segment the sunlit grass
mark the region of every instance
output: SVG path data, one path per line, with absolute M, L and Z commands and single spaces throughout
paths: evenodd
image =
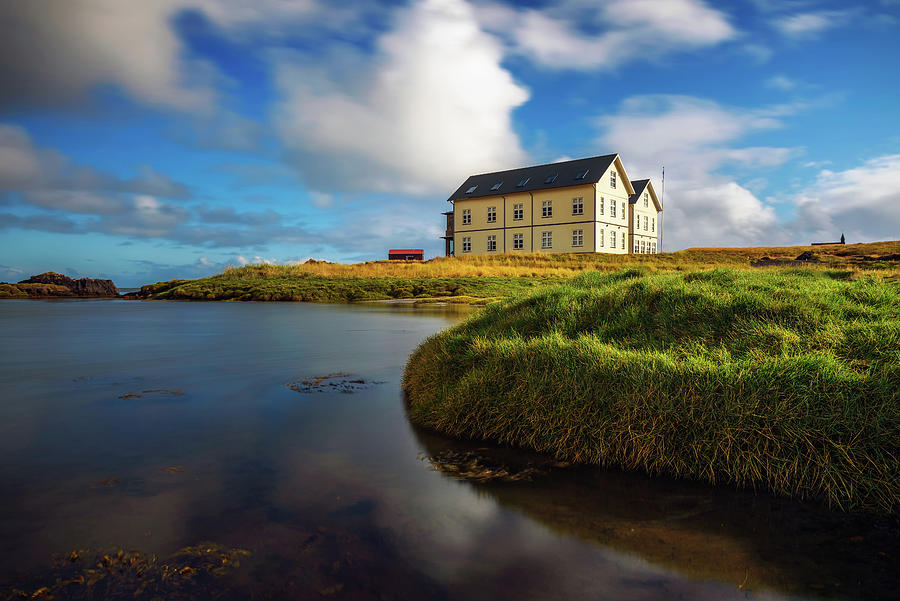
M 801 269 L 755 270 L 727 269 L 661 274 L 632 269 L 608 274 L 586 273 L 563 284 L 491 305 L 462 324 L 428 339 L 410 358 L 404 380 L 413 422 L 449 434 L 532 448 L 565 459 L 774 491 L 784 495 L 821 500 L 837 507 L 897 511 L 900 506 L 900 295 L 896 282 L 877 274 L 849 278 L 846 271 Z
M 819 261 L 805 265 L 809 270 L 842 272 L 849 279 L 871 273 L 900 276 L 900 241 L 845 246 L 697 249 L 654 255 L 552 254 L 505 254 L 439 258 L 424 262 L 378 261 L 354 264 L 343 264 L 312 261 L 295 265 L 252 265 L 228 268 L 221 274 L 197 280 L 176 280 L 145 286 L 140 297 L 158 299 L 347 302 L 384 299 L 449 297 L 481 299 L 510 296 L 539 286 L 558 283 L 589 270 L 609 272 L 632 268 L 661 272 L 707 270 L 722 266 L 750 268 L 751 262 L 764 257 L 789 260 L 812 248 Z

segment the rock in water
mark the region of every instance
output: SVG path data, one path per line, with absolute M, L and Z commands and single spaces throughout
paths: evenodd
M 116 297 L 120 295 L 112 280 L 105 280 L 89 278 L 81 278 L 76 280 L 62 274 L 51 272 L 47 272 L 32 277 L 18 283 L 23 284 L 50 284 L 64 286 L 71 291 L 72 296 L 93 297 Z

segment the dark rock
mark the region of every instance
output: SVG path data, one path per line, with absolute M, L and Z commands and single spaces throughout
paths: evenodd
M 47 284 L 66 287 L 70 290 L 71 296 L 86 297 L 115 297 L 119 296 L 118 290 L 111 280 L 106 280 L 87 278 L 83 278 L 76 280 L 64 275 L 53 272 L 46 272 L 22 281 L 18 284 Z
M 813 252 L 809 251 L 805 251 L 796 257 L 794 260 L 798 261 L 817 262 L 818 258 Z

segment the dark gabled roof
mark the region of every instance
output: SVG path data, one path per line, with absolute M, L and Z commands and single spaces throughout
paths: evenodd
M 634 194 L 630 195 L 629 199 L 629 203 L 632 204 L 636 203 L 639 198 L 644 191 L 650 181 L 649 179 L 645 179 L 641 180 L 632 180 L 631 183 L 634 190 Z
M 462 199 L 552 189 L 598 182 L 617 158 L 618 154 L 611 154 L 555 163 L 470 176 L 447 200 L 452 201 Z M 585 171 L 587 172 L 581 179 L 575 179 Z M 555 173 L 556 177 L 553 181 L 546 183 Z M 525 180 L 524 186 L 517 185 Z M 465 193 L 474 187 L 471 193 Z

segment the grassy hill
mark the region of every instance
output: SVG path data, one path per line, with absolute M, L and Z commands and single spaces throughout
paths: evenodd
M 863 244 L 804 247 L 703 248 L 653 255 L 593 255 L 506 254 L 439 258 L 424 262 L 380 261 L 348 265 L 314 261 L 291 266 L 259 265 L 229 268 L 222 274 L 196 280 L 174 280 L 145 286 L 133 297 L 145 299 L 344 302 L 390 299 L 437 299 L 480 304 L 528 291 L 540 286 L 560 283 L 587 270 L 607 272 L 637 267 L 652 272 L 706 270 L 721 267 L 751 268 L 752 264 L 761 260 L 767 270 L 781 262 L 821 270 L 843 270 L 853 277 L 867 272 L 900 278 L 900 241 Z M 794 258 L 812 252 L 812 260 L 796 262 Z
M 451 435 L 525 447 L 568 460 L 770 490 L 784 495 L 821 500 L 839 508 L 900 511 L 900 294 L 895 272 L 884 274 L 832 269 L 717 270 L 659 273 L 630 269 L 605 274 L 593 272 L 485 308 L 468 320 L 425 341 L 409 359 L 403 385 L 408 395 L 410 419 L 416 424 Z

